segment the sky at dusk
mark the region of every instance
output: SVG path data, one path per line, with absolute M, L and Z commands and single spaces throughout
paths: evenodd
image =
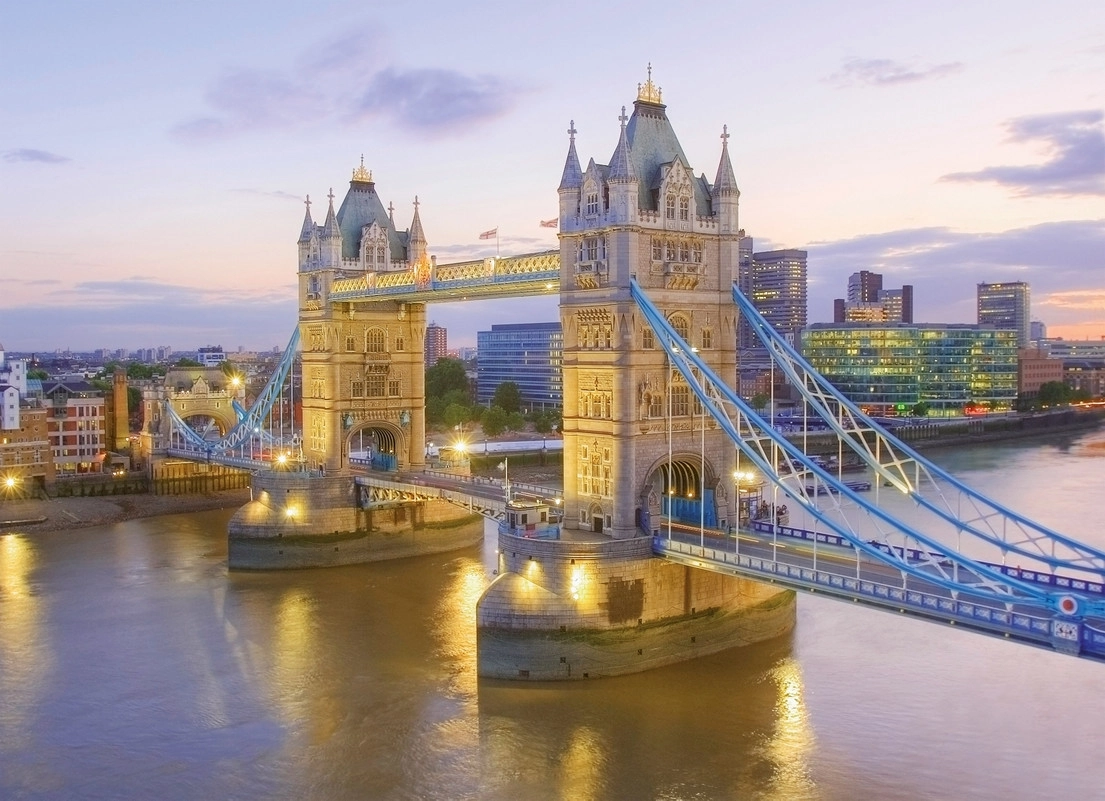
M 1094 2 L 912 3 L 576 2 L 538 3 L 152 2 L 7 3 L 0 26 L 0 335 L 7 350 L 225 346 L 265 349 L 286 344 L 296 321 L 296 246 L 307 193 L 320 223 L 331 186 L 339 204 L 362 154 L 401 229 L 408 227 L 416 194 L 430 249 L 440 263 L 495 254 L 479 232 L 498 226 L 503 256 L 556 247 L 556 231 L 537 224 L 558 214 L 557 190 L 573 119 L 581 161 L 607 162 L 617 143 L 621 106 L 631 106 L 649 63 L 694 172 L 715 175 L 724 125 L 741 194 L 741 223 L 761 249 L 792 247 L 809 250 L 809 320 L 832 320 L 832 298 L 843 295 L 848 274 L 863 268 L 884 273 L 884 287 L 913 284 L 918 322 L 974 322 L 975 283 L 1022 280 L 1031 283 L 1032 313 L 1055 337 L 1105 337 L 1105 4 Z M 496 323 L 557 319 L 555 300 L 531 299 L 497 303 L 431 305 L 427 319 L 448 327 L 450 346 L 475 345 L 475 332 Z

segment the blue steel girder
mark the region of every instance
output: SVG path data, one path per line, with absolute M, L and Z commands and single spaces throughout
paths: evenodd
M 1105 575 L 1105 552 L 1045 527 L 982 495 L 922 456 L 888 432 L 841 393 L 800 356 L 797 352 L 759 313 L 734 284 L 732 295 L 742 314 L 770 352 L 773 362 L 782 369 L 816 417 L 827 423 L 842 442 L 858 455 L 879 477 L 909 496 L 921 508 L 958 530 L 986 541 L 1005 552 L 1042 562 L 1052 567 L 1074 567 Z M 945 496 L 941 482 L 958 493 L 957 504 Z
M 1056 592 L 1013 579 L 988 565 L 968 557 L 866 502 L 860 495 L 815 462 L 758 415 L 735 391 L 716 376 L 694 350 L 681 338 L 634 280 L 630 293 L 667 354 L 672 365 L 683 376 L 701 404 L 740 451 L 785 494 L 870 559 L 889 565 L 903 573 L 943 587 L 954 594 L 961 592 L 1010 604 L 1037 606 L 1070 613 L 1072 602 L 1076 613 L 1105 614 L 1105 603 L 1067 592 Z M 890 552 L 884 551 L 860 532 L 846 514 L 846 506 L 873 520 Z M 788 476 L 780 476 L 775 466 L 781 463 L 788 467 Z M 831 514 L 819 505 L 822 498 L 829 503 Z M 901 537 L 901 546 L 888 540 L 891 535 Z M 906 557 L 907 550 L 917 554 L 916 558 Z
M 297 325 L 276 369 L 250 409 L 243 415 L 239 415 L 238 421 L 226 435 L 217 441 L 209 442 L 187 424 L 176 412 L 168 401 L 165 402 L 165 409 L 175 431 L 181 435 L 188 443 L 202 452 L 220 453 L 230 451 L 245 444 L 263 430 L 262 424 L 268 416 L 281 393 L 283 386 L 294 363 L 300 335 Z M 237 414 L 240 404 L 235 409 Z

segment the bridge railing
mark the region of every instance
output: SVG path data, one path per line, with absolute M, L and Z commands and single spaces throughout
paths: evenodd
M 939 622 L 958 623 L 981 631 L 1008 636 L 1019 641 L 1098 660 L 1105 660 L 1105 631 L 1093 622 L 1051 615 L 1042 610 L 1027 611 L 1015 610 L 984 598 L 966 598 L 940 593 L 934 585 L 932 591 L 917 587 L 905 587 L 872 578 L 847 575 L 824 569 L 786 563 L 771 559 L 654 535 L 652 541 L 653 553 L 696 567 L 724 568 L 729 572 L 740 572 L 754 578 L 765 578 L 791 588 L 818 591 L 836 598 L 863 601 L 877 606 L 911 612 L 915 616 Z

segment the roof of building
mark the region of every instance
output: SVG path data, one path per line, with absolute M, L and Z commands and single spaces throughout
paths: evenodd
M 364 168 L 362 156 L 361 165 L 355 170 L 346 195 L 337 213 L 336 220 L 342 236 L 342 257 L 348 259 L 359 259 L 363 228 L 375 222 L 387 233 L 392 261 L 405 261 L 409 234 L 397 231 L 375 188 L 371 172 Z

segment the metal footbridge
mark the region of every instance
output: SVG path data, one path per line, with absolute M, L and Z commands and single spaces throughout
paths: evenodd
M 732 535 L 661 521 L 649 531 L 656 555 L 700 568 L 766 580 L 798 590 L 871 605 L 923 619 L 938 621 L 1105 662 L 1105 552 L 1039 525 L 972 490 L 891 435 L 833 388 L 769 325 L 735 286 L 732 298 L 768 348 L 774 362 L 800 392 L 807 416 L 827 422 L 844 448 L 855 454 L 880 483 L 912 501 L 911 521 L 902 521 L 868 500 L 847 481 L 778 432 L 720 379 L 679 335 L 634 281 L 631 295 L 668 356 L 671 367 L 687 381 L 706 414 L 718 424 L 739 451 L 816 528 L 800 529 L 781 525 L 778 518 L 756 522 Z

